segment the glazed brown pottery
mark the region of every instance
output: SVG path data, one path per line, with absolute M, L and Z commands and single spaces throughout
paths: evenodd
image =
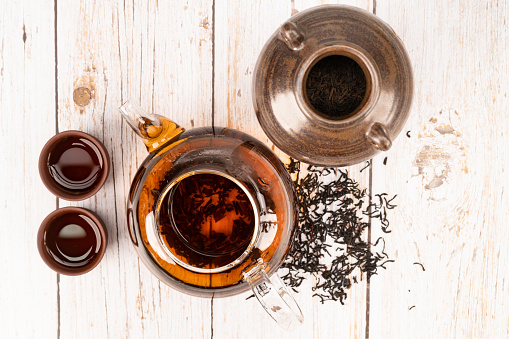
M 44 262 L 52 269 L 58 273 L 71 276 L 80 275 L 89 272 L 99 264 L 105 252 L 108 237 L 106 229 L 101 219 L 94 213 L 86 209 L 77 207 L 65 207 L 56 210 L 49 214 L 42 222 L 37 235 L 37 244 L 39 253 Z
M 104 145 L 98 140 L 92 136 L 83 132 L 71 130 L 59 133 L 51 138 L 45 145 L 40 153 L 39 162 L 39 173 L 43 183 L 54 195 L 65 200 L 72 201 L 77 201 L 86 199 L 97 193 L 103 185 L 108 177 L 110 165 L 110 158 Z
M 374 15 L 362 9 L 343 5 L 325 5 L 308 9 L 293 16 L 278 29 L 268 41 L 261 52 L 255 68 L 253 82 L 253 100 L 256 113 L 261 126 L 274 144 L 293 158 L 312 164 L 324 166 L 343 166 L 358 163 L 371 158 L 379 152 L 388 150 L 409 116 L 413 90 L 413 77 L 409 58 L 402 42 L 391 27 Z M 340 81 L 344 84 L 332 84 L 328 90 L 327 77 L 333 82 Z M 345 103 L 349 104 L 343 112 L 338 106 Z M 318 86 L 311 83 L 317 79 L 324 82 Z M 344 78 L 331 76 L 335 73 L 342 73 Z

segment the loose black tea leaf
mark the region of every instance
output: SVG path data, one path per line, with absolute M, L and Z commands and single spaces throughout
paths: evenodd
M 425 270 L 424 266 L 420 263 L 418 262 L 412 263 L 415 265 L 419 265 L 422 269 L 424 272 Z
M 248 300 L 256 296 L 253 294 L 249 295 L 251 296 L 245 297 L 247 298 L 244 300 Z
M 371 160 L 367 160 L 369 161 L 366 161 L 366 165 L 358 172 L 362 172 L 367 168 L 369 168 L 371 164 Z
M 282 266 L 288 272 L 281 278 L 295 291 L 310 274 L 316 278 L 316 284 L 313 288 L 314 294 L 323 302 L 329 300 L 339 300 L 342 304 L 347 297 L 346 290 L 359 281 L 358 276 L 362 279 L 364 273 L 369 277 L 377 273 L 378 268 L 385 268 L 386 264 L 392 262 L 385 252 L 385 241 L 381 236 L 373 245 L 363 240 L 363 233 L 369 226 L 369 218 L 379 219 L 382 231 L 388 233 L 389 222 L 387 218 L 387 211 L 397 206 L 393 202 L 396 196 L 390 198 L 386 193 L 378 194 L 371 198 L 364 189 L 359 188 L 359 184 L 348 176 L 348 171 L 337 168 L 323 168 L 308 166 L 307 173 L 303 178 L 299 178 L 300 170 L 300 163 L 291 158 L 287 168 L 293 176 L 299 204 L 299 224 L 293 244 L 285 261 Z M 334 179 L 326 184 L 323 178 L 334 174 Z M 381 250 L 373 251 L 380 244 L 384 244 Z M 369 161 L 365 168 L 369 166 Z

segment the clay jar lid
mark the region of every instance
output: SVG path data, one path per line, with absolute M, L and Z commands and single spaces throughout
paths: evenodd
M 254 72 L 253 83 L 253 101 L 258 120 L 267 135 L 276 146 L 292 157 L 310 164 L 325 166 L 343 166 L 355 164 L 371 158 L 379 152 L 388 150 L 409 116 L 413 90 L 413 77 L 409 58 L 402 42 L 388 25 L 372 14 L 362 9 L 343 5 L 325 5 L 312 8 L 294 15 L 278 29 L 268 41 L 261 52 Z M 346 95 L 347 99 L 353 95 L 338 87 L 332 90 L 321 84 L 318 91 L 310 93 L 308 78 L 323 79 L 344 71 L 343 80 L 350 81 L 354 89 L 360 77 L 362 85 L 360 98 L 339 115 L 332 111 L 338 105 L 334 96 Z M 335 83 L 337 79 L 327 79 L 323 82 Z M 332 104 L 327 105 L 327 100 L 333 100 Z
M 97 266 L 102 259 L 106 249 L 107 241 L 107 231 L 101 219 L 94 213 L 86 209 L 77 207 L 65 207 L 56 210 L 49 214 L 42 222 L 37 235 L 37 244 L 39 253 L 44 262 L 53 270 L 61 274 L 73 276 L 84 274 L 90 271 Z
M 86 199 L 97 193 L 104 184 L 108 176 L 110 167 L 110 158 L 105 146 L 98 140 L 89 134 L 79 131 L 72 130 L 59 133 L 51 138 L 44 146 L 40 154 L 38 166 L 41 179 L 48 190 L 58 197 L 70 201 L 77 201 Z

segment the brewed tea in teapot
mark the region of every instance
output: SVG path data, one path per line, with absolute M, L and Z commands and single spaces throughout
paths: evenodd
M 283 327 L 288 328 L 303 320 L 300 310 L 295 302 L 277 276 L 269 277 L 278 269 L 289 250 L 297 220 L 297 207 L 293 184 L 287 171 L 277 156 L 261 142 L 245 133 L 228 128 L 214 127 L 195 128 L 187 131 L 165 117 L 146 113 L 134 101 L 129 101 L 121 107 L 121 112 L 128 123 L 144 141 L 149 154 L 136 173 L 130 190 L 127 210 L 130 236 L 141 259 L 158 278 L 175 289 L 192 295 L 206 297 L 225 297 L 243 292 L 251 288 L 267 312 Z

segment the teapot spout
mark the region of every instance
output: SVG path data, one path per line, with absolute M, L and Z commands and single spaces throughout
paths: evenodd
M 186 130 L 169 119 L 162 116 L 148 113 L 137 103 L 132 99 L 128 99 L 119 109 L 122 116 L 129 125 L 143 141 L 145 144 L 150 154 L 172 141 Z

